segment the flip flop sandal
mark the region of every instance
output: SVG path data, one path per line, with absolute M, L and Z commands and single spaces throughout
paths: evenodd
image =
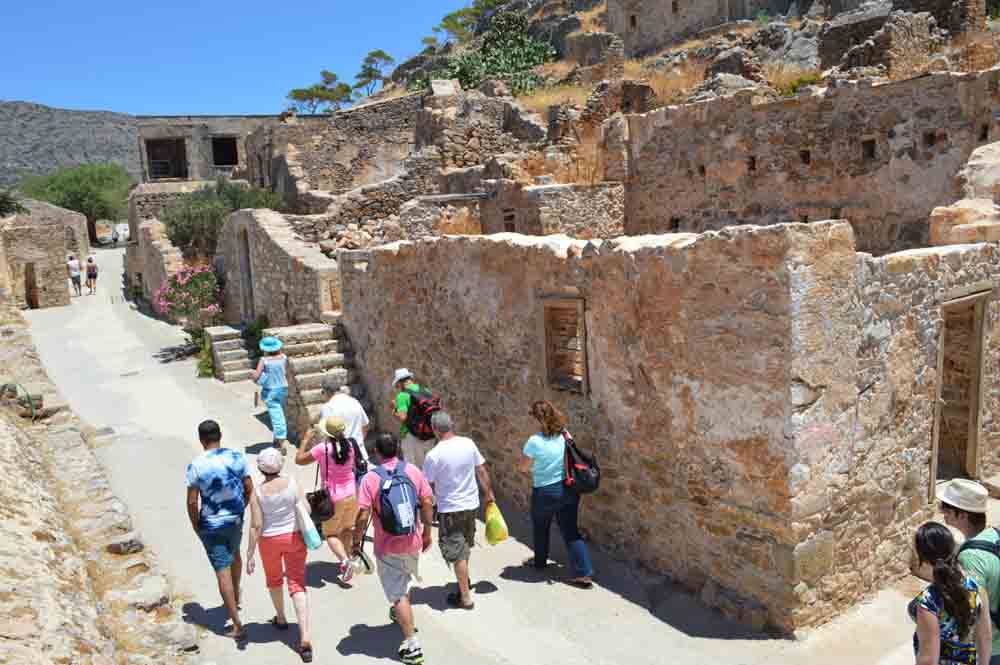
M 313 650 L 311 645 L 307 646 L 301 646 L 299 649 L 299 653 L 302 661 L 308 663 L 312 662 L 313 658 Z
M 234 630 L 236 629 L 231 629 L 225 633 L 225 637 L 232 639 L 239 643 L 246 642 L 248 637 L 246 629 L 245 628 L 238 632 Z
M 278 621 L 277 616 L 275 616 L 268 622 L 276 629 L 281 631 L 285 631 L 289 629 L 289 625 L 287 621 L 282 623 Z
M 594 586 L 592 581 L 587 581 L 576 578 L 564 580 L 566 584 L 582 589 L 590 589 Z
M 473 602 L 467 605 L 462 604 L 460 593 L 454 592 L 447 595 L 447 602 L 449 606 L 462 609 L 469 610 L 474 609 L 475 603 Z

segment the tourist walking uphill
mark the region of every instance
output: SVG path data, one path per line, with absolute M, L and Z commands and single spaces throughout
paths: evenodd
M 345 435 L 348 440 L 354 440 L 358 444 L 366 465 L 370 460 L 365 444 L 369 427 L 369 419 L 361 403 L 350 394 L 350 388 L 346 386 L 339 387 L 336 378 L 329 376 L 325 376 L 322 381 L 321 388 L 326 403 L 321 407 L 320 422 L 331 417 L 337 417 L 343 420 L 346 426 Z
M 424 476 L 417 467 L 398 458 L 399 444 L 391 434 L 383 433 L 376 439 L 376 454 L 379 465 L 365 476 L 359 488 L 359 512 L 354 533 L 355 551 L 360 552 L 369 517 L 374 513 L 374 547 L 380 582 L 390 606 L 390 617 L 399 624 L 404 638 L 398 649 L 398 655 L 405 664 L 418 664 L 424 661 L 422 649 L 415 632 L 414 618 L 409 595 L 411 580 L 419 579 L 419 556 L 432 546 L 431 524 L 433 497 L 431 489 Z
M 393 403 L 394 411 L 401 422 L 400 437 L 403 458 L 408 462 L 422 468 L 425 456 L 432 446 L 434 437 L 430 422 L 431 413 L 441 409 L 440 398 L 416 382 L 412 373 L 406 367 L 395 370 L 393 384 L 398 392 Z
M 300 641 L 299 652 L 303 662 L 311 662 L 313 658 L 308 598 L 306 587 L 306 567 L 307 549 L 297 520 L 297 505 L 305 500 L 304 493 L 292 477 L 279 476 L 285 460 L 277 448 L 267 448 L 258 455 L 257 466 L 264 478 L 251 501 L 251 526 L 247 554 L 247 574 L 252 575 L 255 569 L 255 554 L 259 543 L 267 587 L 276 612 L 270 623 L 278 630 L 284 631 L 289 629 L 284 607 L 284 579 L 287 579 L 288 591 L 293 603 L 299 624 Z
M 438 443 L 426 456 L 423 468 L 424 475 L 433 488 L 437 505 L 439 524 L 439 546 L 444 560 L 454 569 L 459 591 L 447 595 L 448 605 L 472 610 L 475 606 L 471 596 L 469 572 L 469 560 L 475 540 L 477 512 L 480 506 L 479 487 L 482 486 L 487 506 L 495 501 L 489 475 L 485 467 L 485 460 L 473 440 L 455 435 L 452 417 L 442 410 L 432 415 L 431 422 Z
M 356 493 L 356 476 L 361 474 L 361 470 L 367 471 L 367 463 L 362 456 L 357 442 L 345 436 L 346 424 L 341 418 L 329 417 L 319 422 L 315 429 L 308 432 L 295 456 L 298 465 L 318 464 L 317 472 L 334 505 L 334 516 L 322 522 L 322 532 L 331 551 L 340 563 L 340 581 L 345 584 L 351 581 L 355 572 L 349 557 L 353 547 L 353 531 L 358 508 Z
M 262 398 L 268 411 L 274 443 L 284 454 L 288 436 L 286 419 L 284 410 L 288 397 L 287 357 L 281 351 L 283 343 L 275 337 L 264 337 L 260 343 L 260 349 L 265 355 L 260 360 L 252 379 L 260 385 Z
M 530 413 L 541 424 L 541 431 L 530 437 L 523 447 L 520 468 L 523 472 L 531 472 L 533 485 L 531 500 L 534 556 L 523 563 L 540 570 L 547 566 L 550 540 L 550 527 L 554 516 L 565 542 L 573 575 L 566 583 L 583 588 L 591 588 L 593 569 L 587 546 L 578 530 L 578 517 L 580 496 L 576 490 L 566 484 L 566 419 L 549 401 L 538 401 L 533 404 Z
M 208 419 L 198 426 L 199 439 L 205 452 L 187 466 L 187 512 L 192 527 L 204 546 L 210 563 L 216 574 L 219 591 L 232 623 L 226 635 L 240 641 L 245 641 L 246 634 L 238 612 L 242 566 L 240 547 L 245 509 L 253 496 L 253 485 L 247 470 L 245 456 L 241 453 L 221 446 L 222 434 L 218 423 Z

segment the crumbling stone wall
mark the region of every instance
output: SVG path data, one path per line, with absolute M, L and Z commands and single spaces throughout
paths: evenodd
M 260 128 L 247 142 L 250 151 L 248 180 L 262 187 L 273 187 L 276 191 L 293 193 L 299 190 L 318 190 L 340 194 L 358 187 L 388 179 L 402 172 L 404 159 L 413 151 L 416 120 L 423 103 L 421 94 L 412 94 L 399 98 L 367 104 L 325 116 L 301 118 Z
M 771 9 L 771 3 L 758 0 L 746 0 L 735 2 L 727 0 L 608 0 L 607 19 L 610 31 L 617 34 L 623 39 L 627 57 L 633 57 L 649 53 L 701 31 L 733 21 L 754 18 L 758 12 Z
M 340 309 L 340 283 L 337 263 L 327 258 L 314 244 L 302 242 L 296 235 L 291 224 L 279 214 L 269 210 L 244 210 L 233 213 L 220 231 L 218 253 L 221 257 L 225 276 L 224 315 L 226 322 L 233 324 L 253 321 L 260 316 L 266 316 L 273 327 L 320 321 L 322 313 Z
M 62 216 L 42 215 L 38 218 L 28 215 L 17 215 L 0 224 L 0 240 L 4 245 L 8 271 L 8 279 L 15 303 L 22 308 L 44 308 L 70 305 L 70 295 L 66 261 L 66 232 Z M 71 218 L 75 213 L 64 211 L 67 218 Z
M 72 254 L 84 260 L 90 255 L 91 250 L 86 217 L 79 213 L 44 202 L 31 199 L 22 199 L 21 204 L 31 213 L 19 217 L 20 222 L 26 224 L 38 224 L 50 221 L 64 227 L 65 251 L 66 255 Z
M 613 33 L 592 33 L 578 33 L 568 36 L 566 40 L 566 59 L 582 67 L 591 67 L 614 61 L 624 62 L 624 44 L 619 36 Z
M 147 219 L 140 224 L 136 242 L 136 250 L 141 269 L 136 275 L 136 284 L 141 284 L 143 296 L 147 301 L 152 301 L 155 294 L 165 283 L 169 277 L 173 276 L 184 267 L 184 260 L 181 251 L 172 244 L 167 236 L 165 226 L 157 219 Z
M 996 94 L 1000 72 L 993 70 L 973 75 L 943 73 L 877 86 L 855 83 L 803 93 L 796 98 L 755 106 L 748 95 L 737 94 L 731 97 L 611 120 L 604 127 L 607 161 L 606 178 L 626 180 L 626 232 L 630 234 L 706 230 L 738 223 L 766 224 L 837 217 L 851 221 L 860 250 L 880 253 L 927 244 L 929 214 L 935 206 L 953 202 L 952 179 L 976 147 L 986 142 L 998 103 Z
M 895 10 L 881 29 L 865 41 L 853 47 L 844 54 L 840 64 L 841 69 L 849 69 L 857 67 L 884 66 L 888 75 L 901 78 L 922 73 L 933 54 L 939 50 L 944 40 L 932 15 L 928 13 L 913 14 Z
M 929 12 L 934 16 L 939 26 L 947 30 L 954 35 L 966 32 L 980 31 L 985 29 L 987 16 L 986 7 L 986 0 L 892 0 L 893 9 L 906 11 L 914 13 Z
M 892 7 L 887 4 L 876 4 L 867 8 L 837 16 L 834 20 L 824 25 L 819 34 L 818 49 L 821 69 L 826 69 L 838 65 L 844 55 L 853 47 L 863 43 L 881 29 L 888 19 Z
M 481 202 L 483 233 L 515 232 L 530 235 L 565 234 L 574 238 L 614 238 L 624 234 L 624 186 L 620 183 L 542 185 L 525 187 L 520 183 L 508 180 L 494 180 L 484 182 L 489 197 Z
M 128 200 L 129 214 L 129 243 L 126 248 L 125 266 L 127 283 L 133 286 L 141 286 L 145 294 L 147 291 L 148 281 L 144 276 L 147 271 L 145 263 L 147 256 L 156 257 L 156 252 L 150 253 L 139 247 L 140 227 L 143 222 L 156 219 L 167 206 L 183 196 L 213 184 L 210 180 L 185 182 L 147 183 L 136 186 L 130 191 Z M 154 292 L 161 285 L 149 283 Z M 165 239 L 165 235 L 161 233 L 156 237 Z

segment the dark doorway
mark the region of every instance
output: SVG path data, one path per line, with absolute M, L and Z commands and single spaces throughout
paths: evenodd
M 979 438 L 981 403 L 982 349 L 983 321 L 988 293 L 962 298 L 943 305 L 943 327 L 940 338 L 938 398 L 934 431 L 934 448 L 932 462 L 936 467 L 933 479 L 940 480 L 958 477 L 977 478 L 979 474 Z
M 248 233 L 246 229 L 242 229 L 239 233 L 240 235 L 239 248 L 239 263 L 241 283 L 242 311 L 242 321 L 251 322 L 256 319 L 254 301 L 252 269 L 250 253 Z
M 214 167 L 234 167 L 239 164 L 238 155 L 238 147 L 236 137 L 212 137 L 213 163 Z
M 34 263 L 27 263 L 25 266 L 24 280 L 25 284 L 25 301 L 29 309 L 38 309 L 40 306 L 39 292 L 37 280 L 36 267 Z
M 149 175 L 150 179 L 166 179 L 173 178 L 186 179 L 188 175 L 188 168 L 185 138 L 172 138 L 170 139 L 152 139 L 146 140 L 146 147 Z

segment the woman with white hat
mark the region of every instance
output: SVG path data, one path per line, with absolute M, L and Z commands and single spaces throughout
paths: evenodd
M 278 630 L 287 630 L 289 625 L 285 614 L 283 580 L 287 579 L 288 590 L 299 622 L 300 642 L 299 654 L 304 662 L 311 662 L 313 657 L 306 579 L 306 566 L 307 550 L 297 519 L 297 503 L 305 501 L 303 490 L 297 486 L 293 478 L 279 476 L 285 459 L 276 448 L 267 448 L 257 456 L 257 466 L 263 476 L 263 481 L 254 493 L 251 503 L 251 526 L 246 560 L 248 576 L 255 571 L 255 553 L 259 544 L 267 585 L 276 613 L 270 623 Z
M 281 351 L 283 344 L 277 337 L 267 336 L 260 341 L 260 350 L 265 354 L 260 360 L 252 379 L 261 386 L 262 391 L 261 396 L 267 408 L 271 424 L 275 444 L 284 455 L 287 439 L 287 424 L 284 409 L 288 396 L 288 382 L 287 375 L 288 359 Z

